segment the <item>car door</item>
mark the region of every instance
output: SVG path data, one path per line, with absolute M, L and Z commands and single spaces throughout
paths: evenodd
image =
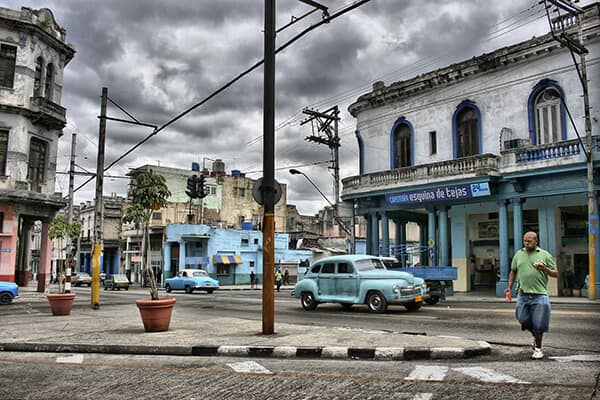
M 357 298 L 358 282 L 357 275 L 352 264 L 348 262 L 339 262 L 337 265 L 336 280 L 335 278 L 337 296 L 342 300 L 351 303 Z
M 321 267 L 318 280 L 319 294 L 321 298 L 321 301 L 330 301 L 336 299 L 336 287 L 335 280 L 336 282 L 335 267 L 335 263 L 324 263 Z
M 183 275 L 183 271 L 179 271 L 175 279 L 173 279 L 173 281 L 172 288 L 175 289 L 180 290 L 184 288 L 184 282 L 186 278 Z

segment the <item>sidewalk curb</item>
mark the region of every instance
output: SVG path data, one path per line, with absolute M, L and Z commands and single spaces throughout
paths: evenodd
M 0 343 L 0 352 L 96 353 L 107 354 L 192 356 L 212 357 L 217 356 L 242 357 L 273 358 L 330 359 L 338 359 L 382 361 L 397 361 L 470 358 L 491 353 L 491 347 L 489 343 L 482 341 L 478 341 L 476 346 L 463 348 L 455 347 L 426 347 L 422 346 L 402 347 L 307 347 L 285 346 L 190 346 L 152 346 L 118 345 L 69 344 L 22 342 L 12 342 Z

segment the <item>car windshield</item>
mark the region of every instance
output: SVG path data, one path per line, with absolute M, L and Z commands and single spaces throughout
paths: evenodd
M 119 275 L 113 275 L 113 278 L 116 280 L 127 280 L 127 276 L 122 274 L 117 274 Z
M 378 269 L 385 269 L 385 267 L 382 262 L 378 259 L 362 259 L 354 262 L 354 263 L 356 267 L 359 271 L 368 271 Z
M 207 272 L 203 270 L 193 271 L 193 277 L 202 277 L 207 276 Z

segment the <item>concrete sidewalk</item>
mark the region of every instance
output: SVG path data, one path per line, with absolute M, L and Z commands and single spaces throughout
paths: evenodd
M 80 289 L 70 316 L 52 316 L 45 294 L 36 292 L 34 286 L 20 288 L 20 298 L 11 305 L 0 308 L 4 327 L 0 332 L 0 351 L 31 351 L 82 353 L 144 354 L 213 356 L 257 356 L 264 357 L 389 360 L 436 359 L 466 358 L 490 353 L 492 347 L 486 342 L 469 340 L 456 337 L 411 335 L 385 331 L 275 323 L 275 335 L 262 335 L 262 320 L 249 320 L 227 316 L 207 317 L 202 315 L 201 305 L 196 309 L 175 306 L 169 331 L 154 333 L 144 332 L 139 312 L 131 296 L 124 297 L 124 303 L 92 310 L 89 303 L 89 292 L 82 293 Z M 143 298 L 148 296 L 146 289 L 132 288 Z M 226 287 L 221 290 L 233 290 Z

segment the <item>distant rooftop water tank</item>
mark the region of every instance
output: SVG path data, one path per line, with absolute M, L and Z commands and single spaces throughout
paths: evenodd
M 191 170 L 194 171 L 199 171 L 199 163 L 195 162 L 192 162 Z
M 253 228 L 253 226 L 252 221 L 247 221 L 242 223 L 242 230 L 252 230 Z
M 236 177 L 240 177 L 241 175 L 241 171 L 239 170 L 232 170 L 231 173 L 232 176 Z
M 216 173 L 216 175 L 224 175 L 225 173 L 225 163 L 220 159 L 216 159 L 213 163 L 212 171 Z

